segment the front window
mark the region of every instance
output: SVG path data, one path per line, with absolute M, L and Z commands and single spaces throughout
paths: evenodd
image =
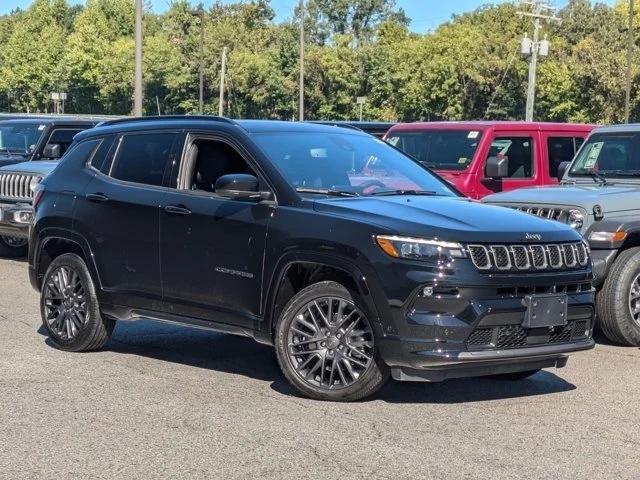
M 613 177 L 636 176 L 640 175 L 640 133 L 621 133 L 619 134 L 596 134 L 589 138 L 578 154 L 570 169 L 569 176 L 589 176 L 599 178 Z
M 432 169 L 463 171 L 470 165 L 480 142 L 482 132 L 477 130 L 432 130 L 428 131 L 420 131 L 392 132 L 386 140 L 390 143 Z
M 36 146 L 46 126 L 39 124 L 24 124 L 10 124 L 0 125 L 0 155 L 17 155 L 26 156 L 32 153 Z
M 318 193 L 351 196 L 362 196 L 404 194 L 416 194 L 456 196 L 455 192 L 443 181 L 439 179 L 418 163 L 382 141 L 369 136 L 340 133 L 321 134 L 293 132 L 287 133 L 279 132 L 258 134 L 254 136 L 255 140 L 292 186 L 302 193 Z

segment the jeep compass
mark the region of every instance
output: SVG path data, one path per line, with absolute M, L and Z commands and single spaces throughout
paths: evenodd
M 41 293 L 42 321 L 54 346 L 71 352 L 103 348 L 118 320 L 153 319 L 243 335 L 273 346 L 284 376 L 301 394 L 317 399 L 341 401 L 361 399 L 377 391 L 390 376 L 398 380 L 435 381 L 456 377 L 493 375 L 511 379 L 525 378 L 542 368 L 564 366 L 570 353 L 592 348 L 593 293 L 590 251 L 577 232 L 567 226 L 508 209 L 484 205 L 465 199 L 424 166 L 382 141 L 359 131 L 312 124 L 269 121 L 236 121 L 213 117 L 163 117 L 111 121 L 79 135 L 57 169 L 36 187 L 29 253 L 30 280 Z

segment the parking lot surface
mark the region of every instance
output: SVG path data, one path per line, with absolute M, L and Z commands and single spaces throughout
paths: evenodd
M 507 382 L 483 379 L 456 380 L 438 384 L 406 384 L 392 381 L 371 400 L 353 404 L 320 403 L 294 396 L 278 369 L 272 349 L 247 339 L 145 321 L 120 323 L 104 351 L 80 354 L 60 352 L 49 346 L 40 328 L 38 294 L 29 287 L 25 262 L 0 260 L 0 478 L 181 478 L 355 478 L 638 478 L 640 474 L 640 349 L 599 344 L 595 350 L 574 356 L 564 370 L 542 372 L 525 381 Z

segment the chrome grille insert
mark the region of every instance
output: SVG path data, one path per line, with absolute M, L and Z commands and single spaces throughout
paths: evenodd
M 477 269 L 484 271 L 536 271 L 554 269 L 573 269 L 586 267 L 589 262 L 589 251 L 581 241 L 580 243 L 520 245 L 469 245 L 467 248 L 470 258 Z
M 33 196 L 33 192 L 31 192 L 30 186 L 31 180 L 35 177 L 39 177 L 36 175 L 9 173 L 0 174 L 0 198 L 15 200 L 31 200 Z

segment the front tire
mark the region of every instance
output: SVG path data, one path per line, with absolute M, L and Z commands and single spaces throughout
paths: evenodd
M 74 352 L 96 350 L 104 346 L 112 334 L 115 324 L 115 320 L 104 318 L 101 314 L 95 291 L 95 287 L 86 265 L 82 258 L 74 254 L 63 254 L 53 260 L 48 268 L 43 281 L 41 292 L 41 313 L 43 324 L 48 333 L 51 342 L 59 349 Z
M 287 380 L 303 395 L 313 399 L 333 401 L 356 401 L 371 395 L 383 386 L 389 377 L 389 369 L 381 359 L 377 350 L 372 324 L 366 314 L 366 309 L 358 296 L 337 282 L 323 281 L 307 287 L 295 295 L 285 307 L 277 322 L 275 332 L 275 346 L 278 363 Z
M 619 254 L 607 276 L 602 289 L 598 295 L 597 305 L 600 328 L 609 340 L 622 345 L 633 346 L 640 346 L 640 246 L 626 250 Z
M 0 257 L 9 258 L 23 258 L 27 256 L 28 250 L 28 240 L 26 239 L 16 237 L 0 236 Z

